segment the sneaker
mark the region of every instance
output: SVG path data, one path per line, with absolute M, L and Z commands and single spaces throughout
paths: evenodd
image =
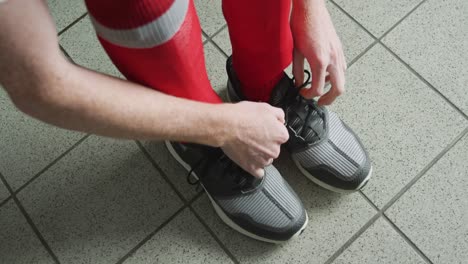
M 243 234 L 255 239 L 267 242 L 278 243 L 286 241 L 301 234 L 308 222 L 308 216 L 299 198 L 282 177 L 275 167 L 271 165 L 265 168 L 265 175 L 261 178 L 255 178 L 242 169 L 226 156 L 220 148 L 215 148 L 193 144 L 185 144 L 166 141 L 166 146 L 171 154 L 188 172 L 187 180 L 191 184 L 200 184 L 207 194 L 216 212 L 224 223 Z
M 300 95 L 299 91 L 308 84 L 311 75 L 306 71 L 309 77 L 303 86 L 296 88 L 292 79 L 285 75 L 273 89 L 269 102 L 271 105 L 282 108 L 285 112 L 286 125 L 290 136 L 288 142 L 284 145 L 291 154 L 293 160 L 301 172 L 313 182 L 327 189 L 337 192 L 354 192 L 365 186 L 372 174 L 372 168 L 369 156 L 356 134 L 333 112 L 324 107 L 318 106 L 316 101 L 312 99 L 306 99 Z M 232 101 L 238 101 L 245 100 L 241 92 L 241 84 L 232 68 L 232 56 L 227 61 L 226 67 L 228 75 L 228 98 Z

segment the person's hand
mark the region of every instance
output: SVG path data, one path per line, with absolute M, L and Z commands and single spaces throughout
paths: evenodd
M 282 109 L 270 106 L 266 103 L 258 103 L 245 101 L 234 104 L 226 104 L 226 124 L 229 128 L 227 132 L 227 138 L 221 147 L 225 154 L 246 171 L 256 177 L 262 177 L 264 174 L 264 167 L 272 164 L 273 160 L 279 156 L 281 144 L 285 143 L 290 138 L 284 123 L 284 113 Z
M 341 43 L 338 37 L 327 9 L 324 0 L 294 0 L 291 18 L 291 26 L 294 42 L 293 72 L 296 86 L 302 85 L 304 81 L 304 59 L 306 59 L 311 67 L 312 79 L 312 83 L 310 89 L 303 89 L 302 94 L 305 98 L 321 97 L 318 101 L 319 105 L 329 105 L 340 95 L 344 92 L 346 63 Z M 331 81 L 331 88 L 328 92 L 324 94 L 324 86 L 327 81 Z

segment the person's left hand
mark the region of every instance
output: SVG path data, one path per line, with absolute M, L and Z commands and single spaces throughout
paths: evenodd
M 325 4 L 325 0 L 294 0 L 291 18 L 291 28 L 294 41 L 294 48 L 293 71 L 296 86 L 302 85 L 304 81 L 304 61 L 306 58 L 311 68 L 312 78 L 312 83 L 310 89 L 303 89 L 302 94 L 305 98 L 321 97 L 318 101 L 319 105 L 329 105 L 340 95 L 345 91 L 345 78 L 346 62 L 341 42 L 336 32 Z M 324 94 L 324 86 L 327 81 L 331 81 L 331 88 L 328 92 Z

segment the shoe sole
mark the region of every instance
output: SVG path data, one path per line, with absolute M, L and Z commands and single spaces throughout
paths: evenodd
M 265 242 L 277 244 L 283 243 L 295 238 L 299 236 L 305 229 L 308 223 L 308 216 L 306 211 L 306 220 L 300 230 L 295 233 L 292 237 L 287 240 L 274 240 L 258 236 L 244 229 L 231 220 L 224 212 L 214 200 L 211 196 L 206 190 L 202 183 L 200 183 L 208 197 L 217 214 L 223 222 L 235 230 L 249 237 Z M 191 171 L 190 165 L 183 161 L 181 157 L 177 153 L 169 142 L 165 141 L 166 147 L 170 153 L 187 171 Z M 198 181 L 198 177 L 195 172 L 192 172 L 192 174 Z
M 310 180 L 321 187 L 322 187 L 328 190 L 339 193 L 352 193 L 358 191 L 364 187 L 368 182 L 372 175 L 373 169 L 372 165 L 371 167 L 368 174 L 361 184 L 355 189 L 349 190 L 337 188 L 317 179 L 317 178 L 312 175 L 304 168 L 302 166 L 298 160 L 296 159 L 291 155 L 292 159 L 300 171 Z

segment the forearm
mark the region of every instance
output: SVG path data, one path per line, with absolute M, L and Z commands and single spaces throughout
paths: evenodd
M 95 72 L 64 62 L 57 70 L 40 73 L 40 91 L 36 97 L 20 106 L 25 112 L 43 121 L 63 128 L 112 137 L 138 139 L 150 139 L 154 140 L 163 139 L 175 140 L 212 145 L 222 145 L 224 129 L 223 122 L 223 113 L 226 106 L 201 103 L 169 96 L 143 86 Z

